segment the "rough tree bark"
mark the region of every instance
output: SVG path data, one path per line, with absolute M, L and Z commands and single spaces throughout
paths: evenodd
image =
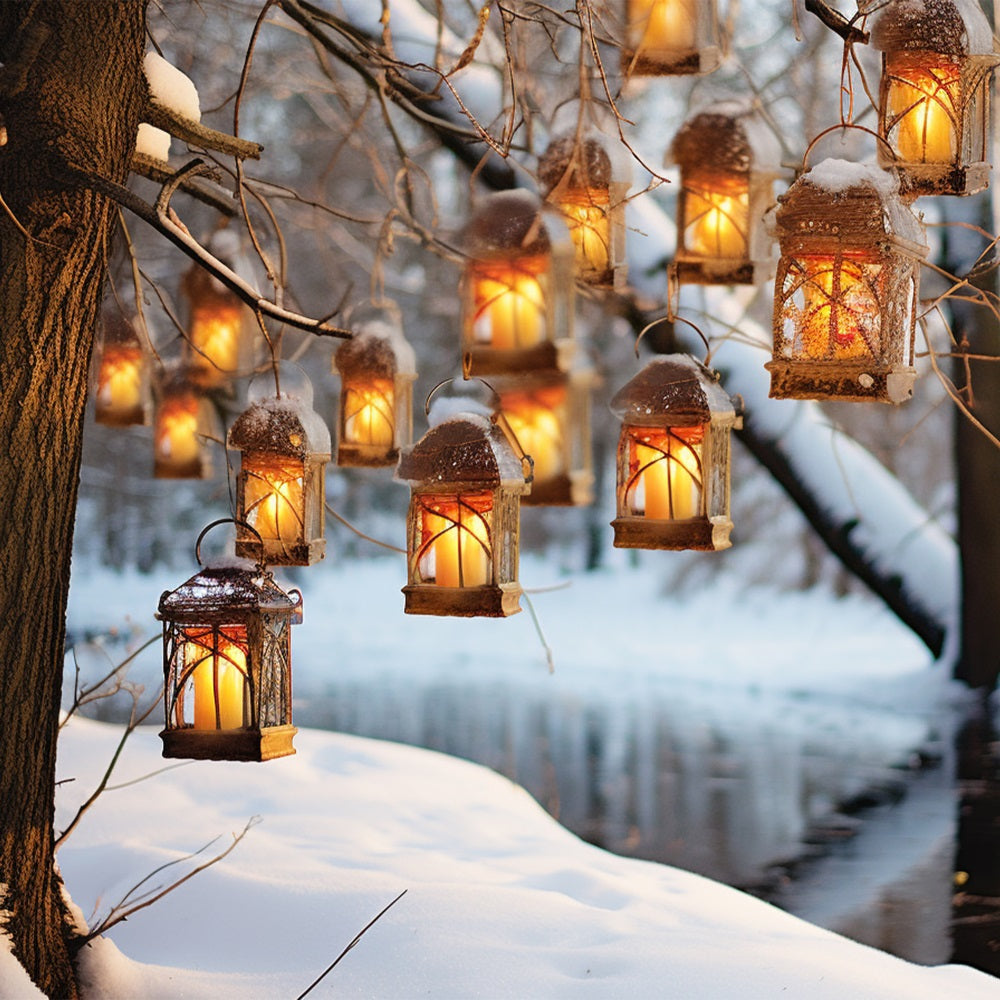
M 0 149 L 0 380 L 0 763 L 0 906 L 17 956 L 39 987 L 50 996 L 76 997 L 72 957 L 73 930 L 66 912 L 53 852 L 54 787 L 70 557 L 93 332 L 104 287 L 109 240 L 116 218 L 114 205 L 68 177 L 72 167 L 125 183 L 145 87 L 142 69 L 146 0 L 111 3 L 23 0 L 0 4 L 0 108 L 8 139 Z

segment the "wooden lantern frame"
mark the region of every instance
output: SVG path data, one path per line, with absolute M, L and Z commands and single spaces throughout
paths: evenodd
M 108 312 L 102 319 L 100 344 L 95 353 L 94 375 L 95 421 L 104 425 L 121 427 L 148 424 L 150 407 L 149 358 L 144 342 L 134 324 L 116 312 Z M 123 389 L 127 397 L 123 402 L 121 397 Z
M 416 376 L 415 357 L 412 347 L 404 338 L 398 309 L 381 306 L 371 316 L 351 317 L 352 338 L 341 343 L 334 354 L 333 367 L 342 379 L 337 411 L 337 466 L 382 467 L 396 464 L 401 449 L 412 443 L 412 389 Z
M 161 372 L 153 387 L 155 401 L 153 427 L 154 477 L 173 479 L 208 479 L 212 473 L 211 453 L 205 443 L 213 436 L 216 423 L 211 406 L 201 387 L 195 380 L 188 365 L 182 363 L 167 367 Z M 165 441 L 173 437 L 169 429 L 169 423 L 180 418 L 185 432 L 189 432 L 196 447 L 193 453 L 179 458 L 172 454 L 172 447 L 164 447 Z
M 722 63 L 717 0 L 624 0 L 625 18 L 620 66 L 623 77 L 708 74 Z M 663 36 L 670 35 L 675 44 L 649 44 L 646 40 L 650 16 L 658 13 L 663 20 L 661 31 Z M 686 20 L 681 19 L 681 10 L 689 16 Z
M 878 117 L 878 131 L 886 146 L 878 151 L 881 166 L 898 170 L 904 195 L 970 195 L 988 187 L 991 165 L 989 161 L 990 97 L 992 74 L 998 63 L 991 26 L 978 4 L 968 0 L 940 0 L 934 4 L 911 5 L 892 3 L 878 9 L 871 31 L 871 44 L 882 53 Z M 949 148 L 928 149 L 935 142 Z
M 652 360 L 614 396 L 609 406 L 623 423 L 617 452 L 616 519 L 612 522 L 615 548 L 720 550 L 730 547 L 730 449 L 731 431 L 742 426 L 742 417 L 711 371 L 688 355 L 671 355 Z M 647 516 L 652 507 L 650 476 L 657 476 L 658 499 L 655 516 Z
M 241 466 L 237 478 L 237 520 L 236 555 L 250 558 L 260 555 L 263 546 L 263 560 L 273 565 L 310 565 L 325 557 L 325 467 L 331 456 L 330 431 L 312 407 L 312 388 L 304 374 L 291 391 L 288 386 L 290 376 L 286 371 L 282 380 L 283 389 L 279 395 L 264 395 L 268 388 L 273 391 L 273 379 L 263 375 L 251 385 L 248 409 L 234 422 L 228 433 L 228 446 L 241 452 Z
M 773 204 L 773 183 L 780 175 L 780 147 L 772 132 L 746 102 L 729 101 L 709 106 L 687 120 L 674 138 L 667 160 L 680 169 L 680 185 L 677 197 L 677 251 L 670 270 L 678 283 L 712 285 L 761 284 L 773 276 L 777 258 L 774 242 L 763 219 Z
M 541 369 L 567 370 L 573 357 L 574 284 L 573 277 L 574 247 L 566 226 L 556 212 L 546 210 L 536 195 L 521 189 L 494 193 L 483 197 L 468 220 L 463 241 L 467 259 L 463 274 L 461 292 L 462 307 L 461 340 L 464 376 L 515 374 Z
M 765 365 L 771 374 L 770 397 L 901 403 L 912 396 L 916 374 L 913 364 L 920 262 L 927 252 L 921 224 L 899 196 L 897 177 L 876 167 L 827 159 L 801 176 L 779 200 L 773 217 L 781 252 L 774 292 L 773 359 Z
M 296 590 L 285 593 L 262 564 L 228 558 L 213 564 L 202 564 L 199 547 L 206 532 L 220 522 L 213 522 L 202 531 L 195 549 L 201 570 L 178 588 L 161 595 L 156 616 L 163 624 L 164 711 L 163 756 L 168 758 L 261 761 L 296 753 L 291 741 L 297 731 L 292 722 L 290 627 L 301 620 L 302 595 Z M 197 714 L 215 724 L 197 727 Z M 206 698 L 207 705 L 199 707 L 198 696 Z M 240 725 L 227 725 L 238 717 Z M 193 703 L 188 715 L 189 698 Z
M 402 452 L 395 477 L 412 488 L 407 518 L 408 583 L 403 589 L 406 613 L 468 617 L 506 617 L 518 612 L 522 588 L 518 580 L 520 498 L 531 489 L 522 464 L 502 430 L 482 414 L 463 413 L 431 428 L 417 443 Z M 437 562 L 446 555 L 449 561 L 444 567 Z

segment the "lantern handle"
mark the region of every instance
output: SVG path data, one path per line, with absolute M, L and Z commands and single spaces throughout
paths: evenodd
M 209 531 L 220 525 L 229 523 L 247 529 L 255 535 L 260 545 L 261 557 L 256 566 L 262 573 L 266 573 L 267 569 L 264 559 L 264 545 L 262 537 L 256 529 L 246 521 L 235 518 L 220 518 L 210 523 L 203 528 L 198 536 L 195 546 L 195 554 L 196 560 L 200 566 L 204 566 L 201 556 L 201 543 Z
M 876 132 L 865 126 L 849 122 L 841 122 L 823 129 L 808 144 L 802 158 L 802 172 L 808 171 L 807 161 L 813 147 L 829 134 L 838 130 L 855 129 L 870 135 L 885 147 L 894 163 L 898 161 L 898 156 L 887 140 Z
M 693 322 L 677 315 L 671 315 L 668 309 L 668 314 L 658 318 L 649 323 L 639 332 L 634 345 L 634 352 L 637 359 L 639 356 L 639 344 L 643 336 L 651 329 L 664 321 L 673 323 L 682 322 L 689 326 L 698 334 L 705 346 L 706 350 L 706 366 L 711 353 L 711 348 L 707 337 L 701 329 Z

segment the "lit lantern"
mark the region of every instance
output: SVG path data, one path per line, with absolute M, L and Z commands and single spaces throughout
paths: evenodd
M 878 130 L 892 151 L 879 148 L 880 164 L 898 169 L 904 193 L 913 196 L 939 194 L 970 195 L 988 186 L 990 167 L 987 156 L 990 109 L 990 80 L 998 60 L 988 19 L 975 0 L 937 0 L 934 4 L 890 2 L 879 8 L 871 29 L 871 43 L 883 53 Z
M 565 225 L 554 212 L 546 213 L 537 197 L 527 191 L 517 190 L 485 195 L 473 213 L 465 229 L 464 246 L 468 257 L 463 278 L 462 301 L 463 310 L 462 331 L 463 369 L 466 377 L 473 375 L 516 373 L 541 369 L 567 369 L 572 358 L 573 274 L 574 248 Z
M 164 758 L 262 761 L 295 753 L 292 742 L 296 729 L 292 724 L 290 626 L 301 620 L 301 593 L 283 591 L 261 565 L 231 557 L 206 566 L 175 590 L 163 593 L 155 616 L 163 622 L 165 697 L 165 727 L 161 734 Z
M 383 304 L 351 315 L 352 338 L 342 342 L 335 353 L 334 367 L 341 377 L 341 389 L 337 420 L 338 428 L 337 465 L 342 466 L 386 466 L 396 464 L 400 448 L 410 445 L 412 438 L 412 384 L 416 376 L 415 356 L 411 346 L 404 338 L 398 310 Z
M 516 450 L 531 457 L 533 478 L 530 492 L 520 503 L 531 506 L 588 505 L 593 499 L 593 476 L 590 442 L 590 397 L 595 374 L 589 367 L 575 368 L 570 372 L 543 372 L 490 381 L 499 398 L 499 410 Z
M 146 351 L 133 324 L 116 312 L 109 312 L 103 317 L 101 342 L 96 357 L 95 418 L 98 423 L 115 426 L 143 425 L 147 423 L 149 403 L 148 368 Z
M 613 522 L 615 546 L 624 548 L 720 550 L 730 547 L 730 441 L 732 428 L 741 426 L 741 417 L 711 371 L 688 355 L 670 355 L 652 360 L 611 399 L 611 410 L 623 421 L 618 448 L 617 489 L 617 517 Z
M 395 477 L 412 488 L 407 523 L 408 583 L 403 589 L 406 613 L 459 616 L 505 617 L 519 611 L 520 585 L 518 581 L 519 514 L 520 498 L 529 491 L 522 462 L 499 427 L 482 414 L 464 413 L 432 427 L 417 443 L 402 452 Z
M 154 455 L 154 477 L 159 478 L 207 478 L 211 473 L 211 465 L 205 443 L 212 435 L 213 423 L 209 405 L 201 390 L 192 380 L 190 370 L 182 365 L 165 370 L 157 382 L 153 437 Z
M 766 366 L 771 373 L 771 397 L 779 398 L 870 400 L 898 403 L 912 397 L 915 372 L 913 365 L 914 337 L 920 260 L 927 253 L 921 224 L 900 199 L 895 175 L 874 167 L 827 159 L 801 176 L 780 199 L 773 215 L 781 253 L 775 285 L 773 358 Z
M 707 284 L 759 284 L 772 277 L 776 258 L 773 241 L 764 225 L 764 215 L 773 203 L 773 182 L 780 172 L 780 147 L 775 137 L 745 102 L 724 102 L 705 109 L 687 120 L 673 140 L 669 158 L 680 167 L 680 190 L 678 196 L 678 248 L 672 268 L 680 283 Z
M 331 445 L 328 427 L 312 408 L 312 387 L 305 375 L 293 366 L 282 366 L 280 373 L 280 394 L 274 395 L 274 375 L 260 376 L 252 382 L 248 394 L 248 408 L 233 424 L 228 433 L 228 446 L 241 451 L 241 466 L 237 481 L 237 528 L 236 551 L 238 556 L 257 557 L 263 544 L 263 560 L 274 565 L 310 565 L 324 557 L 325 463 L 330 460 Z
M 720 63 L 719 35 L 716 0 L 625 0 L 625 43 L 622 48 L 621 66 L 624 76 L 644 76 L 701 74 L 713 71 Z

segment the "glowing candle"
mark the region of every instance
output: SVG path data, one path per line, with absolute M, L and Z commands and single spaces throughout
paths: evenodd
M 519 394 L 502 398 L 501 408 L 523 452 L 532 457 L 535 482 L 546 482 L 564 471 L 564 455 L 563 430 L 558 409 L 562 401 L 556 398 L 550 405 L 529 395 Z
M 198 435 L 197 399 L 193 397 L 175 397 L 164 402 L 158 415 L 155 442 L 156 457 L 162 464 L 179 468 L 188 466 L 198 461 L 201 453 L 201 445 Z
M 293 545 L 302 540 L 303 534 L 303 475 L 301 465 L 284 467 L 253 468 L 247 470 L 244 492 L 245 519 L 260 535 L 265 541 L 278 541 Z
M 701 428 L 677 429 L 662 434 L 652 433 L 644 435 L 646 443 L 635 441 L 635 460 L 638 470 L 634 488 L 634 506 L 643 508 L 645 518 L 675 520 L 694 518 L 701 513 L 700 443 L 704 434 Z
M 519 268 L 515 264 L 484 270 L 475 276 L 475 317 L 473 327 L 475 339 L 497 349 L 530 348 L 542 341 L 545 335 L 545 298 L 542 286 L 542 276 Z
M 197 730 L 235 729 L 244 726 L 244 698 L 246 667 L 246 656 L 243 648 L 211 630 L 198 633 L 186 632 L 185 661 L 196 664 L 190 675 L 194 693 L 193 728 Z
M 895 145 L 901 160 L 910 163 L 948 164 L 955 159 L 957 152 L 957 128 L 961 93 L 960 68 L 956 65 L 947 63 L 935 68 L 914 68 L 908 62 L 902 67 L 889 69 L 891 76 L 887 105 L 891 121 L 897 121 Z
M 344 438 L 348 443 L 372 445 L 389 448 L 393 445 L 395 433 L 394 424 L 394 394 L 392 381 L 386 380 L 377 380 L 364 387 L 346 387 L 343 411 L 345 415 Z
M 105 347 L 98 376 L 97 401 L 99 410 L 110 418 L 123 418 L 142 406 L 142 355 L 140 349 Z
M 804 307 L 801 319 L 801 342 L 804 353 L 811 359 L 846 359 L 873 354 L 877 347 L 879 316 L 878 304 L 860 266 L 848 261 L 841 261 L 839 268 L 833 258 L 809 258 L 805 264 L 808 277 L 803 283 Z
M 686 189 L 684 193 L 685 200 L 685 248 L 696 255 L 712 258 L 745 258 L 747 254 L 747 234 L 749 223 L 749 198 L 746 192 L 730 194 L 709 190 Z
M 192 314 L 190 336 L 196 355 L 195 362 L 219 374 L 235 372 L 239 367 L 239 353 L 242 316 L 242 305 L 238 304 L 215 304 L 194 309 Z
M 645 4 L 632 0 L 631 7 L 631 20 L 633 35 L 641 32 L 639 44 L 635 47 L 639 51 L 672 51 L 692 50 L 696 48 L 696 29 L 697 17 L 694 0 L 646 0 Z
M 424 528 L 433 540 L 434 583 L 442 587 L 472 587 L 484 585 L 491 581 L 488 527 L 482 514 L 460 501 L 434 503 L 434 511 L 424 510 Z
M 591 271 L 602 273 L 606 271 L 610 265 L 610 224 L 606 207 L 587 198 L 585 194 L 582 200 L 562 202 L 561 207 L 565 215 L 575 252 L 575 268 L 581 272 Z

